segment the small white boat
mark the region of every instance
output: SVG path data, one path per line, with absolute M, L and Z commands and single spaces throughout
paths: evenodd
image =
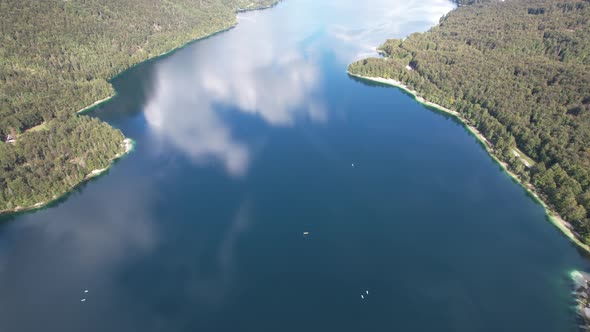
M 369 291 L 367 289 L 366 292 L 367 296 L 369 293 Z
M 364 295 L 361 295 L 361 298 L 364 299 Z
M 90 291 L 87 289 L 83 291 L 85 292 L 83 293 L 88 293 Z
M 309 235 L 309 233 L 310 232 L 307 231 L 303 232 L 303 235 Z
M 80 302 L 85 302 L 87 300 L 84 298 L 80 300 L 82 301 Z

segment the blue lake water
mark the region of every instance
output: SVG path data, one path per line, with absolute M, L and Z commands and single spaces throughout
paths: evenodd
M 403 331 L 577 331 L 569 274 L 572 269 L 589 269 L 588 260 L 547 220 L 542 207 L 506 175 L 467 130 L 450 117 L 427 109 L 397 89 L 358 81 L 345 74 L 348 62 L 375 54 L 374 48 L 388 37 L 400 37 L 429 28 L 454 5 L 446 0 L 405 1 L 287 0 L 272 9 L 240 14 L 238 27 L 190 45 L 166 57 L 133 68 L 113 80 L 118 96 L 91 114 L 105 120 L 136 141 L 135 151 L 117 162 L 106 174 L 85 184 L 57 203 L 38 212 L 0 217 L 0 331 Z

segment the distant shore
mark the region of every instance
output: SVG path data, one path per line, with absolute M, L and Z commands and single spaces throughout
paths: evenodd
M 590 254 L 590 247 L 582 242 L 576 233 L 571 229 L 571 225 L 562 218 L 557 212 L 553 211 L 537 192 L 538 190 L 531 184 L 522 180 L 520 177 L 508 169 L 508 165 L 496 156 L 492 149 L 492 144 L 458 112 L 447 108 L 429 101 L 419 95 L 419 93 L 401 82 L 396 80 L 377 77 L 368 77 L 347 72 L 350 76 L 365 80 L 384 84 L 396 87 L 412 95 L 416 101 L 426 106 L 431 107 L 440 111 L 451 115 L 460 121 L 468 131 L 472 133 L 482 144 L 495 161 L 499 164 L 508 175 L 518 183 L 533 197 L 542 205 L 545 210 L 548 219 L 574 243 L 579 247 Z
M 30 206 L 23 207 L 19 206 L 11 209 L 0 210 L 0 214 L 6 214 L 22 212 L 35 210 L 44 207 L 53 202 L 58 200 L 69 193 L 74 189 L 83 183 L 102 174 L 112 167 L 115 162 L 119 159 L 133 150 L 135 143 L 131 138 L 125 138 L 121 144 L 124 148 L 123 151 L 115 155 L 111 160 L 109 165 L 103 169 L 99 169 L 93 170 L 84 177 L 81 181 L 74 185 L 64 192 L 58 196 L 55 196 L 51 199 L 47 201 L 38 202 Z

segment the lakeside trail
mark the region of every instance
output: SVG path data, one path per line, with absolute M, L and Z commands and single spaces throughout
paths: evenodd
M 458 112 L 447 108 L 429 101 L 419 95 L 419 93 L 401 82 L 396 80 L 377 77 L 373 77 L 358 75 L 347 71 L 348 75 L 364 80 L 385 84 L 398 88 L 412 95 L 415 100 L 424 105 L 451 115 L 460 121 L 466 129 L 474 135 L 482 144 L 491 157 L 495 160 L 510 177 L 524 188 L 545 210 L 547 216 L 551 223 L 555 226 L 575 244 L 586 252 L 590 254 L 590 247 L 582 242 L 577 233 L 572 230 L 572 226 L 566 221 L 555 211 L 553 211 L 545 201 L 538 193 L 537 189 L 531 184 L 524 181 L 509 169 L 507 164 L 499 159 L 492 150 L 493 146 L 476 128 L 469 124 L 467 120 Z M 525 157 L 519 156 L 519 159 L 528 167 Z M 522 153 L 519 149 L 516 153 Z

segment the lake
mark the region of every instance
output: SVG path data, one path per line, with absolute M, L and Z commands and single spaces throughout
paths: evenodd
M 36 331 L 419 331 L 577 331 L 569 271 L 588 268 L 588 261 L 546 218 L 543 208 L 503 171 L 461 124 L 444 114 L 429 110 L 398 89 L 359 81 L 345 74 L 349 62 L 372 55 L 383 40 L 426 30 L 455 5 L 445 0 L 368 0 L 286 0 L 271 9 L 240 14 L 238 27 L 192 44 L 168 56 L 137 66 L 112 80 L 118 96 L 90 113 L 120 129 L 136 142 L 134 151 L 117 162 L 107 173 L 83 185 L 47 209 L 0 218 L 0 331 Z

